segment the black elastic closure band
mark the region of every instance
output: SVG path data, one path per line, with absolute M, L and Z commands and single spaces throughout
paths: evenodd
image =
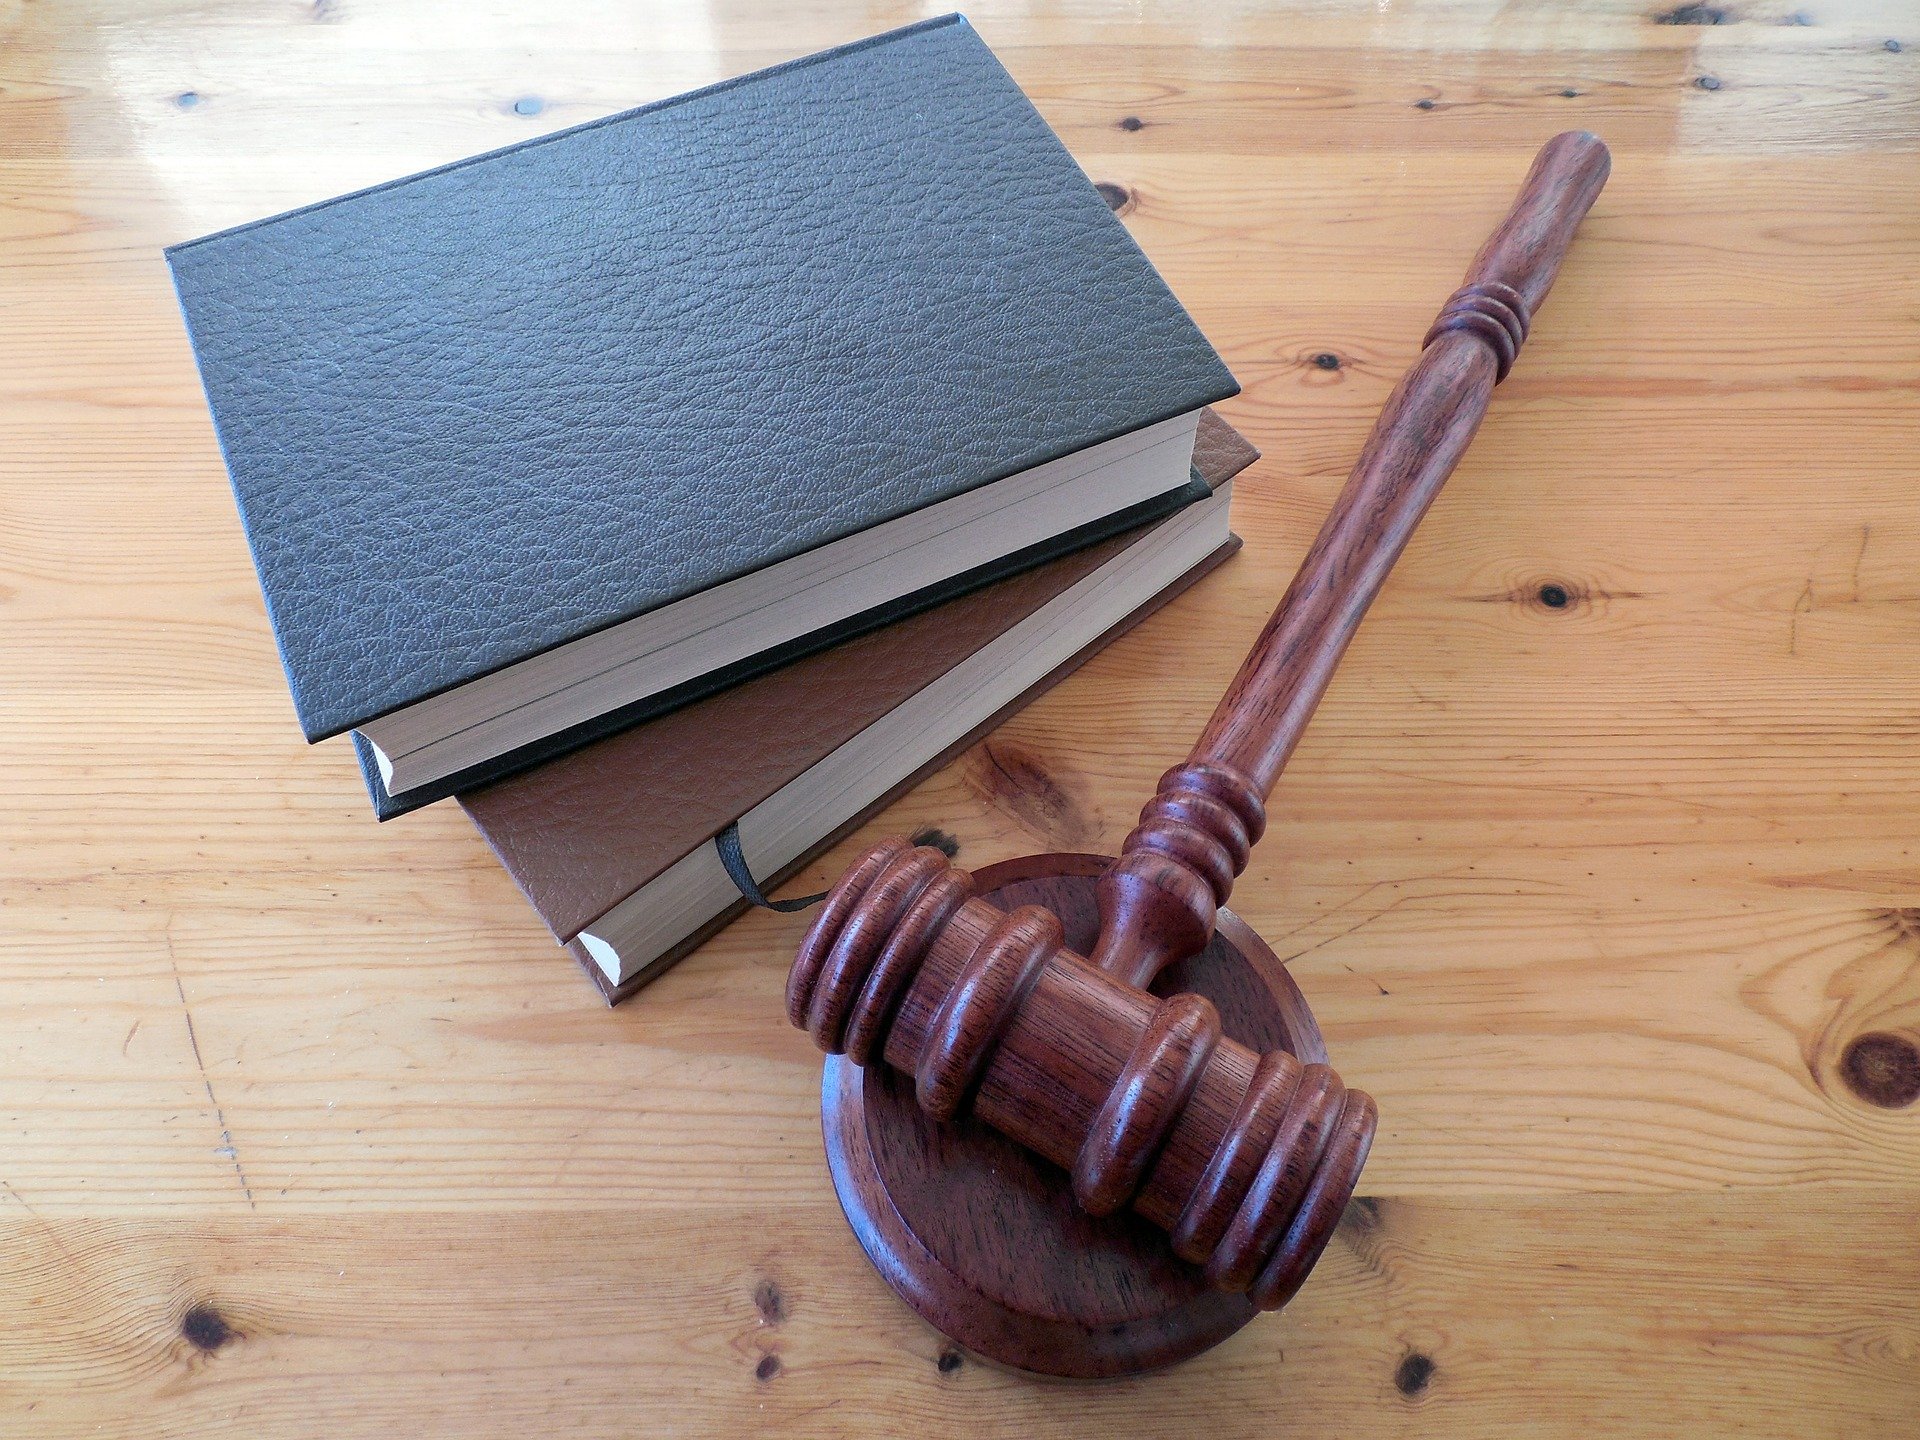
M 752 874 L 741 848 L 738 823 L 733 821 L 714 837 L 714 843 L 725 870 L 744 898 L 755 906 L 783 913 L 795 912 L 819 903 L 831 892 L 823 891 L 812 895 L 784 900 L 772 900 L 767 897 Z

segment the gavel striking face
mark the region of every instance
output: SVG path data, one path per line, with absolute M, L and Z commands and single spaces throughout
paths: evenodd
M 1214 1006 L 1199 995 L 1154 996 L 1145 989 L 1161 970 L 1200 951 L 1265 825 L 1264 804 L 1359 622 L 1484 416 L 1495 384 L 1505 378 L 1579 223 L 1607 180 L 1608 150 L 1588 133 L 1568 132 L 1542 148 L 1507 219 L 1482 249 L 1390 398 L 1322 530 L 1186 763 L 1167 772 L 1099 884 L 1100 937 L 1085 958 L 1063 947 L 1060 921 L 1037 905 L 1004 912 L 974 895 L 972 879 L 938 851 L 891 840 L 865 853 L 838 883 L 802 944 L 788 983 L 788 1016 L 827 1051 L 910 1075 L 919 1105 L 937 1121 L 970 1114 L 1066 1170 L 1079 1205 L 1098 1216 L 1128 1208 L 1168 1232 L 1172 1250 L 1222 1290 L 1245 1293 L 1263 1310 L 1286 1304 L 1317 1260 L 1353 1191 L 1376 1128 L 1375 1103 L 1320 1064 L 1304 1064 L 1282 1050 L 1260 1055 L 1224 1036 Z

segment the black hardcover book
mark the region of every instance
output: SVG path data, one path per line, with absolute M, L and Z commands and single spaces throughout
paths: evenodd
M 383 814 L 495 777 L 625 724 L 1177 508 L 1203 492 L 1188 472 L 1199 409 L 1238 390 L 1229 373 L 1036 111 L 961 16 L 948 16 L 173 248 L 167 252 L 302 724 L 310 741 L 356 729 Z
M 575 724 L 560 734 L 540 737 L 498 754 L 484 769 L 485 781 L 459 774 L 425 782 L 396 796 L 389 790 L 378 753 L 362 732 L 352 734 L 356 755 L 377 819 L 384 821 L 470 789 L 517 775 L 579 748 L 734 685 L 967 594 L 1093 544 L 1114 538 L 1210 497 L 1214 493 L 1195 466 L 1186 485 L 1099 518 L 1051 540 L 915 592 L 887 606 L 840 621 L 668 689 L 657 691 Z

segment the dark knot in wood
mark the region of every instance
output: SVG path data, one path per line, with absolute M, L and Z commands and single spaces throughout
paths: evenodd
M 1378 1117 L 1370 1097 L 1344 1087 L 1331 1069 L 1278 1051 L 1262 1056 L 1224 1037 L 1214 1005 L 1198 995 L 1155 998 L 1064 948 L 1059 921 L 1047 910 L 1028 905 L 1007 913 L 973 895 L 972 879 L 938 851 L 894 839 L 867 852 L 837 885 L 795 959 L 787 994 L 789 1017 L 827 1050 L 912 1075 L 921 1107 L 942 1121 L 968 1112 L 1069 1171 L 1077 1201 L 1096 1216 L 1131 1209 L 1171 1233 L 1175 1253 L 1201 1267 L 1210 1282 L 1272 1310 L 1291 1298 L 1330 1238 L 1363 1166 Z M 1238 869 L 1260 824 L 1236 817 Z

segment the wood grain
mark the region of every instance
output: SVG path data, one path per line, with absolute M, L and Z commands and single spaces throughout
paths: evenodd
M 1403 1435 L 1905 1434 L 1920 1406 L 1920 1107 L 1870 1104 L 1845 1058 L 1869 1034 L 1920 1040 L 1919 675 L 1919 35 L 1909 3 L 1719 3 L 1723 24 L 1655 24 L 1669 4 L 1073 3 L 967 7 L 1092 175 L 1129 191 L 1127 222 L 1247 386 L 1227 413 L 1267 455 L 1235 488 L 1242 556 L 794 882 L 815 889 L 878 836 L 940 826 L 970 867 L 1037 850 L 1116 849 L 1149 788 L 1201 724 L 1304 553 L 1388 390 L 1540 141 L 1584 125 L 1614 148 L 1615 172 L 1484 427 L 1375 605 L 1288 769 L 1233 905 L 1291 962 L 1348 1080 L 1378 1096 L 1385 1117 L 1360 1206 L 1295 1304 L 1187 1368 L 1111 1387 L 1054 1388 L 951 1365 L 858 1256 L 820 1164 L 815 1052 L 779 1019 L 781 983 L 805 916 L 747 918 L 622 1012 L 607 1014 L 451 809 L 374 827 L 347 754 L 301 746 L 158 251 L 163 244 L 918 17 L 900 6 L 405 2 L 0 5 L 0 785 L 0 1431 L 10 1436 L 892 1434 L 965 1424 L 982 1433 Z

